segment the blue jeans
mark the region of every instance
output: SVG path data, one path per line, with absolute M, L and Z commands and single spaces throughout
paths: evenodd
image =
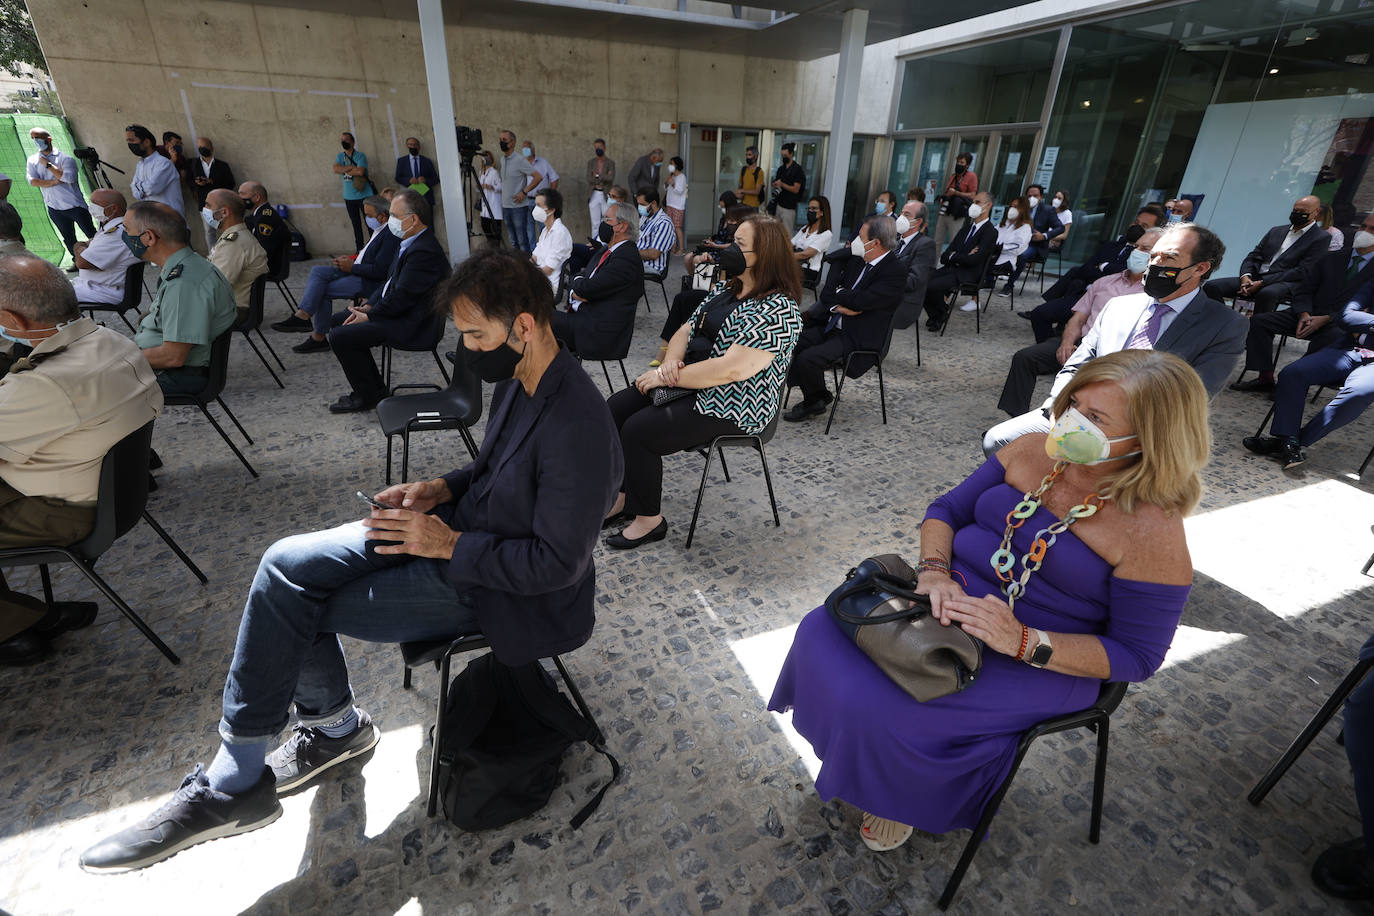
M 301 310 L 312 316 L 313 330 L 323 336 L 329 332 L 331 311 L 326 305 L 333 299 L 350 299 L 361 292 L 362 278 L 344 272 L 330 265 L 317 265 L 311 268 L 304 292 L 299 301 Z
M 505 225 L 510 235 L 512 247 L 518 250 L 529 252 L 533 252 L 534 244 L 532 240 L 533 223 L 530 207 L 519 205 L 514 207 L 503 207 L 503 213 Z
M 1278 375 L 1275 393 L 1275 411 L 1270 434 L 1281 437 L 1298 437 L 1301 446 L 1310 446 L 1334 430 L 1356 419 L 1374 399 L 1374 363 L 1365 364 L 1355 351 L 1347 349 L 1325 349 L 1305 356 L 1285 367 Z M 1299 430 L 1308 388 L 1314 385 L 1341 386 L 1336 396 Z
M 69 253 L 73 251 L 76 241 L 75 228 L 78 224 L 88 239 L 94 238 L 96 231 L 93 220 L 88 210 L 84 207 L 62 210 L 48 209 L 50 218 L 58 230 L 63 242 Z
M 361 523 L 356 522 L 328 530 L 292 536 L 276 542 L 263 555 L 249 593 L 224 689 L 220 735 L 227 744 L 271 741 L 286 725 L 293 702 L 300 722 L 308 727 L 332 721 L 354 701 L 346 666 L 338 634 L 375 642 L 396 642 L 443 639 L 479 631 L 475 611 L 462 603 L 444 576 L 444 561 L 406 556 L 379 556 L 368 546 Z

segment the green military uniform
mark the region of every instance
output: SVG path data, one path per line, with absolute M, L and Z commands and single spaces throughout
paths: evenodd
M 233 325 L 238 317 L 233 289 L 223 275 L 205 258 L 186 247 L 173 254 L 162 267 L 157 289 L 149 314 L 142 320 L 135 341 L 140 349 L 158 347 L 165 341 L 192 344 L 185 363 L 180 369 L 156 369 L 159 383 L 165 394 L 192 394 L 204 389 L 212 342 Z

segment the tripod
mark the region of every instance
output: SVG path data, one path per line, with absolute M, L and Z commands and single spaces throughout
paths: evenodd
M 96 156 L 93 161 L 83 157 L 82 161 L 86 168 L 88 177 L 93 189 L 107 188 L 112 189 L 113 185 L 105 170 L 106 166 L 122 175 L 127 174 L 122 170 Z
M 472 164 L 472 158 L 478 151 L 461 151 L 460 160 L 460 168 L 464 201 L 476 200 L 478 205 L 479 216 L 492 221 L 501 220 L 492 211 L 475 169 Z M 481 234 L 500 245 L 499 233 L 494 239 L 483 230 L 479 233 L 473 230 L 472 210 L 468 210 L 465 220 L 469 238 Z

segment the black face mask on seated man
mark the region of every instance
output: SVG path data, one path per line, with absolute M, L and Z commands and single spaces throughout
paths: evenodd
M 492 384 L 513 378 L 516 368 L 524 356 L 524 351 L 517 351 L 509 345 L 509 329 L 507 340 L 493 350 L 478 350 L 466 349 L 464 355 L 468 367 L 483 381 Z

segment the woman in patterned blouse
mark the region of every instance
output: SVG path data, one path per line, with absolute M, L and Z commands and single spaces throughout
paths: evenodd
M 718 284 L 669 342 L 662 364 L 637 378 L 634 385 L 611 396 L 607 402 L 620 433 L 626 468 L 622 490 L 606 526 L 629 520 L 629 524 L 605 541 L 612 548 L 626 549 L 666 538 L 667 524 L 661 513 L 662 457 L 704 444 L 721 435 L 757 434 L 772 420 L 800 330 L 800 272 L 783 225 L 771 217 L 756 214 L 739 223 L 731 246 L 719 252 L 718 263 L 736 279 Z M 662 387 L 692 389 L 695 393 L 655 407 L 652 390 Z

